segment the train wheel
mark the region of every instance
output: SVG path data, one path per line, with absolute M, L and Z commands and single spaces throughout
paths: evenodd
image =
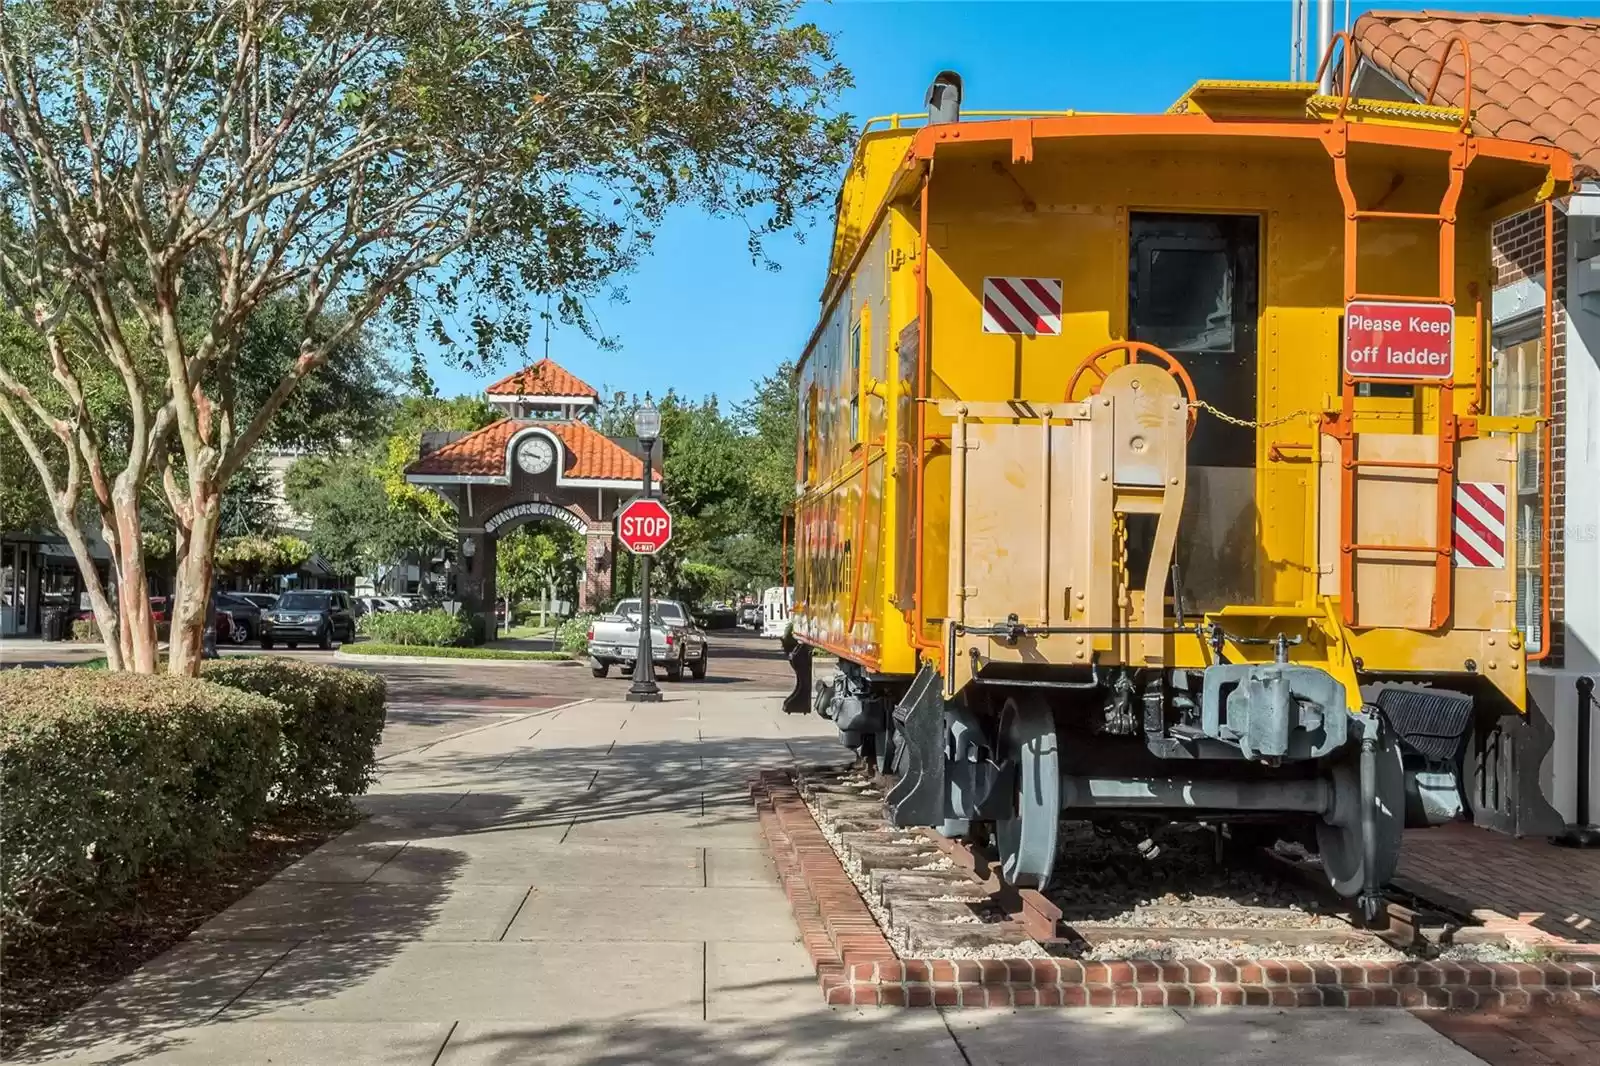
M 1007 698 L 1000 716 L 1000 740 L 1004 757 L 1014 760 L 1016 767 L 1015 816 L 995 822 L 995 837 L 1004 881 L 1016 887 L 1042 889 L 1047 886 L 1055 858 L 1058 827 L 1061 814 L 1061 793 L 1058 742 L 1053 714 L 1041 699 L 1026 696 Z
M 1333 766 L 1334 809 L 1316 824 L 1317 842 L 1324 868 L 1333 888 L 1346 898 L 1382 888 L 1393 876 L 1397 868 L 1405 817 L 1404 775 L 1400 750 L 1391 733 L 1385 729 L 1377 737 L 1373 754 L 1373 779 L 1369 787 L 1363 788 L 1360 754 L 1354 753 Z M 1363 807 L 1372 811 L 1373 841 L 1373 869 L 1368 872 L 1363 826 Z

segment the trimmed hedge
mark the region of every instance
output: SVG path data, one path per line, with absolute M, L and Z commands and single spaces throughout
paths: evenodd
M 342 645 L 338 654 L 342 656 L 389 656 L 435 658 L 544 661 L 572 662 L 572 655 L 563 651 L 523 651 L 482 647 L 436 647 L 420 645 L 395 645 L 372 642 Z
M 451 614 L 442 610 L 418 612 L 369 612 L 358 620 L 358 631 L 376 641 L 388 644 L 442 646 L 458 646 L 467 644 L 472 636 L 471 620 L 465 614 Z
M 279 704 L 261 696 L 197 679 L 72 669 L 0 670 L 0 796 L 0 914 L 25 918 L 48 905 L 91 905 L 120 893 L 152 864 L 179 861 L 202 862 L 238 841 L 266 810 L 277 774 L 282 736 Z
M 386 682 L 380 675 L 314 664 L 281 657 L 251 656 L 206 661 L 202 666 L 202 678 L 235 689 L 272 698 L 281 708 L 283 751 L 273 801 L 286 806 L 320 805 L 339 798 L 364 793 L 372 779 L 385 716 Z

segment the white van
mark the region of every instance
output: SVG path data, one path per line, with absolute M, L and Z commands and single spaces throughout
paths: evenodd
M 763 636 L 781 637 L 788 623 L 794 599 L 794 587 L 770 587 L 762 593 L 762 609 L 761 632 Z

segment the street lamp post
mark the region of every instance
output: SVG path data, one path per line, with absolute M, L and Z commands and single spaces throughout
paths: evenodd
M 650 583 L 652 554 L 643 554 L 641 558 L 639 639 L 632 683 L 626 696 L 627 702 L 658 702 L 662 700 L 662 694 L 654 679 L 651 598 Z M 660 432 L 660 413 L 653 405 L 647 404 L 635 410 L 634 426 L 643 451 L 643 494 L 648 499 L 652 494 L 652 460 L 653 446 Z

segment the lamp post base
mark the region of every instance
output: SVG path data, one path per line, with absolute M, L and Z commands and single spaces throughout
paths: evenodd
M 645 703 L 650 702 L 660 702 L 664 699 L 662 692 L 654 683 L 643 685 L 636 681 L 627 693 L 625 698 L 627 702 Z
M 1589 848 L 1600 847 L 1600 826 L 1586 824 L 1569 826 L 1561 835 L 1550 838 L 1550 842 L 1558 846 L 1573 848 Z

